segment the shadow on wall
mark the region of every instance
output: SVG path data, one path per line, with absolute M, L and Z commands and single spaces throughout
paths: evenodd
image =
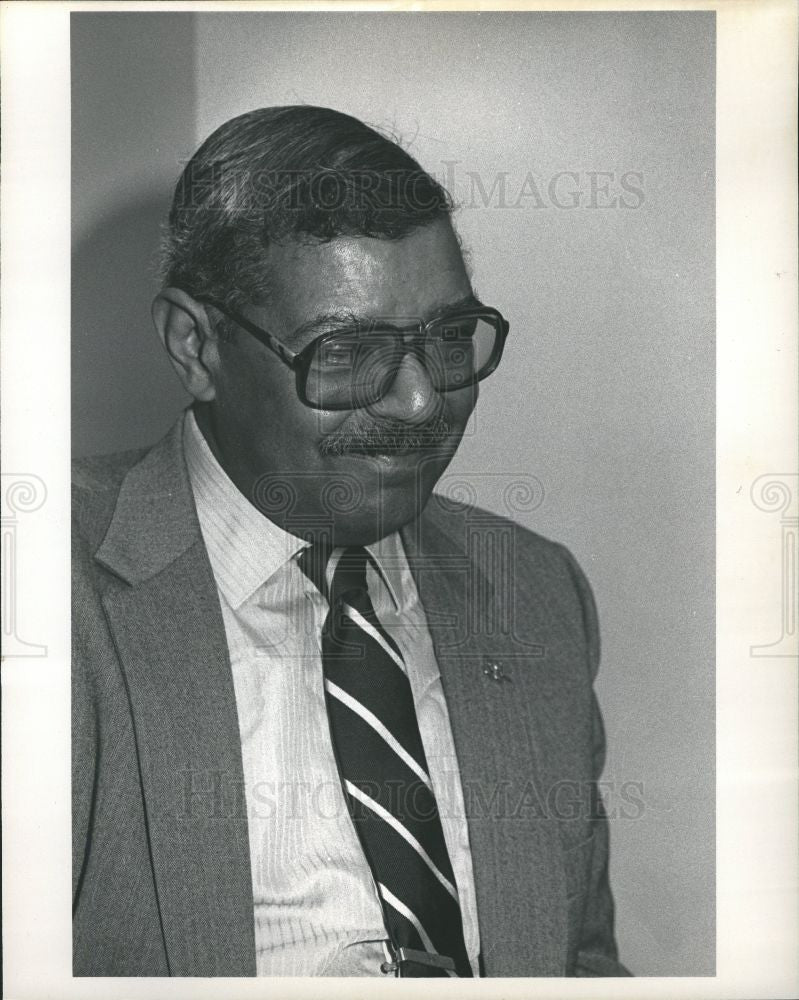
M 150 318 L 150 305 L 159 285 L 157 273 L 160 226 L 168 211 L 169 193 L 147 192 L 102 217 L 101 221 L 75 240 L 72 258 L 72 453 L 77 457 L 133 448 L 153 443 L 164 434 L 188 399 L 164 352 Z

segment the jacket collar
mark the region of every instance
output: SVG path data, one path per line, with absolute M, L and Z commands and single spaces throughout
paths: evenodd
M 153 578 L 185 553 L 200 537 L 200 530 L 183 450 L 181 417 L 163 439 L 129 470 L 122 483 L 112 518 L 105 536 L 96 554 L 96 560 L 132 586 Z

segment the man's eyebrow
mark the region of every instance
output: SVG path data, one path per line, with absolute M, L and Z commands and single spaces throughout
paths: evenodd
M 372 321 L 367 317 L 359 316 L 351 311 L 343 310 L 329 312 L 319 313 L 293 330 L 288 337 L 293 340 L 309 333 L 323 333 L 330 330 L 354 327 Z
M 339 329 L 368 328 L 386 317 L 371 315 L 359 315 L 349 310 L 337 310 L 318 314 L 299 326 L 290 333 L 289 338 L 293 340 L 312 333 L 322 333 Z M 479 307 L 482 303 L 472 291 L 462 298 L 439 307 L 432 312 L 428 319 L 455 312 L 459 309 Z M 387 326 L 401 326 L 400 317 L 392 316 Z M 415 320 L 420 317 L 415 316 L 407 318 Z
M 483 305 L 473 290 L 461 299 L 444 305 L 437 310 L 434 315 L 441 315 L 457 311 L 458 309 L 479 307 Z

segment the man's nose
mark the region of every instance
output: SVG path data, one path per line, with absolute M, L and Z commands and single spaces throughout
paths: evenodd
M 439 407 L 439 395 L 425 366 L 419 358 L 412 353 L 406 353 L 389 388 L 382 398 L 367 407 L 372 415 L 386 419 L 392 419 L 414 425 L 423 424 L 434 417 Z

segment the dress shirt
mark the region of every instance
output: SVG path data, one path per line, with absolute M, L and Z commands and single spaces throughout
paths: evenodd
M 252 877 L 257 975 L 262 976 L 375 976 L 386 959 L 386 934 L 374 881 L 347 809 L 336 766 L 325 707 L 320 633 L 328 610 L 327 602 L 297 565 L 296 558 L 308 543 L 276 526 L 244 497 L 217 462 L 189 409 L 184 422 L 184 450 L 202 532 L 218 589 L 232 669 L 241 741 Z M 478 976 L 479 937 L 472 865 L 460 778 L 445 699 L 427 623 L 398 532 L 368 547 L 367 588 L 379 619 L 401 648 L 411 686 L 420 732 L 458 890 L 467 952 Z

